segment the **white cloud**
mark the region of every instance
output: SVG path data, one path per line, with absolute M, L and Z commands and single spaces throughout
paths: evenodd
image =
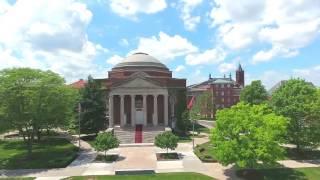
M 296 77 L 304 78 L 306 80 L 313 83 L 318 86 L 320 86 L 320 65 L 318 65 L 310 68 L 298 69 L 294 69 L 293 72 L 293 76 Z
M 28 67 L 52 70 L 63 75 L 70 81 L 92 74 L 97 74 L 97 69 L 99 69 L 93 62 L 96 57 L 109 51 L 100 45 L 88 40 L 86 29 L 92 18 L 92 14 L 87 8 L 85 4 L 71 0 L 41 1 L 33 3 L 21 0 L 6 8 L 0 16 L 0 25 L 7 28 L 0 28 L 0 68 L 17 67 Z
M 200 16 L 192 16 L 192 14 L 191 14 L 194 9 L 202 3 L 202 0 L 180 0 L 181 11 L 181 15 L 180 16 L 184 23 L 185 28 L 190 31 L 193 31 L 200 22 L 201 18 Z
M 158 37 L 154 36 L 146 38 L 145 37 L 139 38 L 139 40 L 138 47 L 134 50 L 129 53 L 130 54 L 134 53 L 135 52 L 144 52 L 149 54 L 153 56 L 162 61 L 167 62 L 174 59 L 174 58 L 184 56 L 188 54 L 193 53 L 199 51 L 197 50 L 199 49 L 186 39 L 182 37 L 179 35 L 175 35 L 171 36 L 163 32 L 159 32 L 159 33 Z
M 122 38 L 119 43 L 120 45 L 125 47 L 130 45 L 129 44 L 129 43 L 127 39 L 126 38 Z
M 291 71 L 287 73 L 282 72 L 273 70 L 269 70 L 261 73 L 257 76 L 251 76 L 250 74 L 246 74 L 246 82 L 250 83 L 251 81 L 256 80 L 261 80 L 268 90 L 276 84 L 282 80 L 287 80 L 291 78 L 301 78 L 318 86 L 320 86 L 320 65 L 317 65 L 312 67 L 299 69 L 294 69 Z
M 243 23 L 254 22 L 262 18 L 262 14 L 264 10 L 265 6 L 265 0 L 254 1 L 250 0 L 242 0 L 241 3 L 236 3 L 235 4 L 233 0 L 214 0 L 215 4 L 215 7 L 211 10 L 210 17 L 211 17 L 213 21 L 213 25 L 218 25 L 223 24 L 230 21 L 239 23 Z
M 163 10 L 167 7 L 167 4 L 165 0 L 111 0 L 111 2 L 110 6 L 112 11 L 121 16 L 129 18 L 135 18 L 137 14 L 142 13 L 147 14 L 151 14 L 159 12 Z
M 189 73 L 187 78 L 186 76 L 187 80 L 187 85 L 189 85 L 197 83 L 202 82 L 208 79 L 208 75 L 207 74 L 205 75 L 202 74 L 203 71 L 201 71 L 201 67 L 199 67 L 193 71 L 195 73 L 190 74 Z
M 237 67 L 235 63 L 223 63 L 219 65 L 218 68 L 219 72 L 224 73 L 230 72 L 236 70 Z
M 110 64 L 115 65 L 121 62 L 124 58 L 120 56 L 116 55 L 113 56 L 108 59 L 107 60 L 106 62 Z
M 159 36 L 143 37 L 138 38 L 138 43 L 137 48 L 128 52 L 127 57 L 137 52 L 143 52 L 153 56 L 164 63 L 167 63 L 175 59 L 180 57 L 185 58 L 186 64 L 191 65 L 212 64 L 216 64 L 222 62 L 226 56 L 226 52 L 221 48 L 216 48 L 208 49 L 201 52 L 198 47 L 194 45 L 187 39 L 179 35 L 172 35 L 172 36 L 160 31 L 158 35 Z M 110 64 L 115 64 L 121 60 L 121 56 L 116 55 L 106 60 Z
M 272 70 L 267 70 L 269 71 L 262 72 L 257 76 L 252 76 L 248 74 L 246 74 L 246 82 L 251 83 L 251 81 L 256 80 L 261 80 L 263 84 L 266 88 L 268 90 L 274 86 L 276 84 L 282 80 L 286 80 L 290 78 L 290 76 L 289 75 L 285 73 Z
M 282 47 L 278 46 L 273 46 L 272 49 L 266 51 L 262 50 L 258 52 L 253 56 L 252 61 L 254 64 L 257 63 L 262 62 L 269 61 L 274 57 L 280 56 L 281 57 L 292 57 L 297 55 L 300 53 L 296 50 L 286 49 Z
M 247 24 L 241 23 L 227 23 L 222 25 L 221 25 L 218 30 L 218 38 L 222 40 L 220 41 L 229 48 L 234 50 L 241 49 L 247 47 L 257 41 L 256 34 L 258 33 L 258 29 L 254 24 L 246 23 Z
M 215 64 L 221 62 L 225 59 L 226 55 L 226 53 L 220 48 L 215 48 L 213 49 L 209 49 L 201 53 L 197 53 L 189 54 L 186 56 L 186 64 L 191 65 L 208 64 Z
M 181 65 L 178 65 L 175 70 L 175 72 L 180 72 L 184 70 L 185 70 L 185 66 Z
M 272 46 L 269 50 L 259 51 L 253 58 L 254 63 L 270 60 L 275 57 L 279 56 L 284 57 L 291 57 L 298 54 L 300 49 L 310 44 L 320 34 L 320 1 L 308 0 L 262 0 L 256 1 L 248 0 L 244 0 L 240 3 L 236 3 L 232 0 L 214 0 L 215 5 L 210 14 L 212 21 L 212 25 L 218 27 L 219 38 L 224 45 L 231 49 L 241 49 L 246 48 L 253 44 L 253 42 L 259 42 L 264 44 L 268 44 Z
M 1 2 L 0 0 L 0 15 L 5 13 L 9 10 L 10 6 L 10 5 L 6 0 L 2 0 Z

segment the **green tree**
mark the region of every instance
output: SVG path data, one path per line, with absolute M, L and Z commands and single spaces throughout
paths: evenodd
M 256 80 L 258 81 L 252 81 L 250 85 L 245 86 L 245 88 L 241 91 L 240 96 L 240 101 L 250 104 L 258 104 L 265 103 L 268 99 L 268 94 L 265 88 L 262 84 L 260 80 Z
M 190 124 L 190 121 L 188 117 L 187 119 L 184 113 L 188 110 L 187 109 L 186 95 L 186 91 L 184 88 L 183 90 L 179 90 L 175 92 L 177 99 L 177 105 L 175 111 L 175 115 L 177 118 L 176 127 L 177 125 L 177 130 L 181 132 L 182 133 L 186 133 Z
M 190 111 L 190 115 L 192 119 L 193 120 L 197 120 L 203 118 L 210 118 L 207 116 L 213 114 L 214 108 L 214 98 L 212 93 L 208 91 L 203 93 L 197 97 L 196 98 L 195 102 L 192 107 Z
M 82 107 L 80 126 L 81 133 L 89 134 L 90 133 L 96 133 L 96 134 L 101 130 L 105 129 L 105 125 L 106 119 L 105 115 L 106 109 L 104 94 L 99 83 L 94 80 L 90 75 L 86 84 L 84 88 L 80 90 L 81 98 L 81 109 Z
M 119 141 L 113 134 L 109 132 L 104 132 L 106 133 L 100 133 L 96 138 L 93 144 L 94 149 L 99 152 L 100 152 L 104 151 L 105 157 L 106 159 L 106 152 L 111 149 L 119 147 L 120 142 Z
M 319 95 L 315 86 L 312 85 L 312 84 L 301 79 L 291 79 L 283 85 L 272 94 L 271 102 L 270 103 L 273 108 L 275 112 L 288 118 L 290 122 L 288 129 L 288 140 L 292 143 L 296 145 L 298 151 L 304 148 L 310 148 L 317 147 L 320 142 L 320 117 L 320 110 Z
M 279 158 L 283 156 L 283 148 L 279 145 L 284 142 L 284 136 L 286 132 L 287 119 L 281 116 L 278 116 L 269 109 L 267 105 L 252 105 L 241 103 L 238 104 L 228 109 L 224 109 L 217 112 L 216 119 L 216 126 L 213 130 L 211 140 L 215 148 L 213 150 L 216 157 L 223 165 L 235 164 L 240 167 L 251 168 L 257 167 L 259 161 L 265 164 L 273 164 Z
M 167 131 L 160 134 L 155 137 L 155 145 L 160 148 L 162 149 L 166 149 L 167 151 L 167 155 L 169 149 L 174 150 L 178 145 L 179 138 L 171 132 Z
M 64 79 L 57 74 L 50 71 L 44 71 L 27 68 L 15 68 L 13 69 L 7 69 L 0 71 L 0 112 L 1 110 L 0 126 L 5 127 L 10 130 L 17 129 L 23 137 L 27 145 L 29 154 L 32 152 L 32 145 L 36 135 L 40 141 L 41 130 L 58 127 L 65 127 L 72 116 L 74 105 L 77 98 L 77 93 L 75 91 L 64 84 Z

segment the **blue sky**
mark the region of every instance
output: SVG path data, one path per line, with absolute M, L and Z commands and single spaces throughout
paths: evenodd
M 124 58 L 134 52 L 140 51 L 148 53 L 163 62 L 172 70 L 175 77 L 186 78 L 188 84 L 197 83 L 207 79 L 210 72 L 214 77 L 220 77 L 231 72 L 233 76 L 236 67 L 241 63 L 246 72 L 246 80 L 248 84 L 251 80 L 261 79 L 268 89 L 280 80 L 292 77 L 301 77 L 320 86 L 320 36 L 320 1 L 308 0 L 241 0 L 236 3 L 231 0 L 179 0 L 175 1 L 163 0 L 99 0 L 95 1 L 73 0 L 38 1 L 34 4 L 30 1 L 0 0 L 0 69 L 15 67 L 29 67 L 55 71 L 65 77 L 68 83 L 91 74 L 97 78 L 107 77 L 107 71 Z

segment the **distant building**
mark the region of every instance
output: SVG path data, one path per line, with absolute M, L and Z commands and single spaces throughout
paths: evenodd
M 286 80 L 282 80 L 280 81 L 273 86 L 268 92 L 269 95 L 271 95 L 283 85 L 288 81 Z
M 236 78 L 235 82 L 232 78 L 231 73 L 230 73 L 229 77 L 223 76 L 225 77 L 219 78 L 211 77 L 211 75 L 209 75 L 209 79 L 206 81 L 202 82 L 198 84 L 191 85 L 187 87 L 188 97 L 188 108 L 191 108 L 192 104 L 196 101 L 197 96 L 198 96 L 205 92 L 210 92 L 214 95 L 212 100 L 215 107 L 215 109 L 211 112 L 207 112 L 209 117 L 214 117 L 216 109 L 220 109 L 227 108 L 238 103 L 240 99 L 240 93 L 243 88 L 245 84 L 244 70 L 242 68 L 240 64 L 239 64 L 238 68 L 236 71 Z

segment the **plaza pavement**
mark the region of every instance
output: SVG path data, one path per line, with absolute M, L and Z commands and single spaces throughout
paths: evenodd
M 225 167 L 218 163 L 202 163 L 193 152 L 191 142 L 187 143 L 180 143 L 175 151 L 180 154 L 181 158 L 180 160 L 163 161 L 156 161 L 156 153 L 161 152 L 165 152 L 165 150 L 152 146 L 136 147 L 138 146 L 121 147 L 111 150 L 107 153 L 112 154 L 119 154 L 120 156 L 118 161 L 111 163 L 103 163 L 95 162 L 94 160 L 98 154 L 85 141 L 81 141 L 81 146 L 82 150 L 79 156 L 66 168 L 46 169 L 11 170 L 0 170 L 0 177 L 13 176 L 20 176 L 35 177 L 38 179 L 44 179 L 53 180 L 73 176 L 98 175 L 114 175 L 116 170 L 140 170 L 144 169 L 153 170 L 158 173 L 173 172 L 198 172 L 221 180 L 230 179 L 238 179 L 235 174 L 235 171 L 232 166 Z M 310 167 L 320 167 L 320 161 L 303 161 L 286 160 L 278 162 L 285 167 L 293 168 Z M 206 142 L 210 139 L 207 136 L 202 138 L 195 138 L 195 144 L 201 144 Z M 73 144 L 78 145 L 78 141 L 70 136 L 67 136 Z

